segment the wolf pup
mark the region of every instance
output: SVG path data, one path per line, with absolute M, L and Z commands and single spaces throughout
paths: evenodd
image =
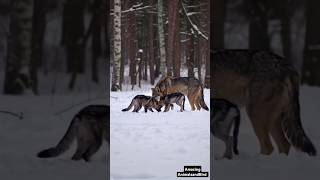
M 83 159 L 87 162 L 90 161 L 91 156 L 97 152 L 101 146 L 104 138 L 109 144 L 109 131 L 109 124 L 110 120 L 109 118 L 110 110 L 109 106 L 105 105 L 90 105 L 85 107 L 76 114 L 73 118 L 68 128 L 66 133 L 56 146 L 50 148 L 42 151 L 36 155 L 40 158 L 49 158 L 58 156 L 68 150 L 75 138 L 77 139 L 77 148 L 75 153 L 72 157 L 72 160 L 79 160 Z
M 152 95 L 153 97 L 158 96 L 164 96 L 172 93 L 176 93 L 178 92 L 183 94 L 186 95 L 189 101 L 192 111 L 193 111 L 197 108 L 198 111 L 202 108 L 208 111 L 209 109 L 206 104 L 204 100 L 203 88 L 201 82 L 197 79 L 193 77 L 173 77 L 169 76 L 161 79 L 152 90 Z
M 299 73 L 292 65 L 289 60 L 286 59 L 270 52 L 254 50 L 214 50 L 212 55 L 213 61 L 211 69 L 212 75 L 211 84 L 214 89 L 215 93 L 212 93 L 213 98 L 219 98 L 226 99 L 240 107 L 245 107 L 246 110 L 260 145 L 260 154 L 270 155 L 274 150 L 269 134 L 273 138 L 278 148 L 279 153 L 284 153 L 288 155 L 291 145 L 297 149 L 306 153 L 311 156 L 316 156 L 316 150 L 313 144 L 304 131 L 300 117 L 299 91 L 300 81 Z
M 127 108 L 121 110 L 124 111 L 129 111 L 133 106 L 134 108 L 132 112 L 139 112 L 139 111 L 143 106 L 146 113 L 148 110 L 152 112 L 154 112 L 152 108 L 156 109 L 158 112 L 161 111 L 161 108 L 159 108 L 157 103 L 158 103 L 155 99 L 150 96 L 140 95 L 136 95 L 132 100 L 130 104 Z
M 160 97 L 160 102 L 159 102 L 161 106 L 165 106 L 165 108 L 164 112 L 168 112 L 170 110 L 170 106 L 172 110 L 173 108 L 173 103 L 176 103 L 179 107 L 180 105 L 180 112 L 182 112 L 184 111 L 185 97 L 182 93 L 173 93 Z
M 226 147 L 226 149 L 224 155 L 225 158 L 232 159 L 233 155 L 233 151 L 237 156 L 239 153 L 237 147 L 240 122 L 240 112 L 237 106 L 232 103 L 228 101 L 223 99 L 219 99 L 211 98 L 211 123 L 210 128 L 213 135 L 224 142 Z M 229 136 L 231 129 L 232 125 L 233 127 L 233 136 Z

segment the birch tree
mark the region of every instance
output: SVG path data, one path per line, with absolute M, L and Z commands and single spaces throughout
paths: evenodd
M 11 4 L 10 22 L 9 27 L 10 29 L 8 43 L 8 55 L 7 59 L 5 72 L 4 91 L 5 94 L 24 94 L 25 90 L 29 88 L 31 84 L 30 72 L 31 46 L 32 24 L 33 4 L 33 0 L 13 0 L 10 2 Z
M 164 29 L 163 16 L 164 11 L 163 8 L 163 0 L 158 0 L 158 31 L 159 41 L 160 57 L 160 71 L 163 77 L 164 76 L 166 75 L 166 58 L 165 41 Z
M 117 91 L 121 90 L 120 77 L 121 57 L 121 4 L 120 0 L 114 0 L 114 26 L 113 24 L 114 30 L 114 46 L 113 61 L 113 65 L 112 82 L 111 91 Z

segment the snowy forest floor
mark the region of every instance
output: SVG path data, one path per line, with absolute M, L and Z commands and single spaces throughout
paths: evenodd
M 232 160 L 215 160 L 211 165 L 211 169 L 215 180 L 232 180 L 236 179 L 241 180 L 260 180 L 281 179 L 300 180 L 302 179 L 315 180 L 319 179 L 320 157 L 319 155 L 320 151 L 320 120 L 319 122 L 320 113 L 319 109 L 320 105 L 320 89 L 318 88 L 302 86 L 300 92 L 301 119 L 304 129 L 311 140 L 318 150 L 318 156 L 314 157 L 309 157 L 307 154 L 299 152 L 293 149 L 291 149 L 289 156 L 279 154 L 276 147 L 274 153 L 270 156 L 258 155 L 259 149 L 258 142 L 248 118 L 243 110 L 241 116 L 242 120 L 240 128 L 239 139 L 239 145 L 238 147 L 240 155 Z M 216 159 L 221 157 L 224 150 L 224 146 L 222 142 L 212 137 L 211 142 L 213 141 L 214 152 L 210 152 L 212 157 L 213 155 Z
M 80 94 L 50 96 L 24 96 L 20 97 L 12 96 L 0 96 L 0 110 L 5 110 L 19 113 L 23 111 L 24 117 L 22 120 L 9 115 L 0 113 L 0 140 L 1 144 L 0 153 L 0 179 L 7 180 L 30 179 L 44 179 L 48 180 L 67 179 L 88 180 L 88 176 L 91 179 L 102 180 L 106 179 L 107 173 L 107 158 L 108 146 L 106 142 L 98 153 L 93 156 L 90 164 L 83 161 L 76 162 L 71 160 L 71 157 L 75 151 L 75 144 L 64 154 L 56 158 L 48 159 L 40 159 L 35 156 L 39 151 L 56 145 L 65 133 L 74 114 L 87 104 L 106 104 L 107 99 L 103 99 L 87 102 L 80 105 L 76 105 L 77 102 L 84 102 L 91 98 L 96 96 L 93 92 L 89 98 L 87 93 L 84 94 Z M 75 107 L 59 115 L 55 115 L 55 113 L 72 106 L 74 103 Z
M 188 101 L 185 102 L 185 112 L 179 112 L 179 108 L 176 104 L 173 111 L 165 112 L 149 112 L 145 113 L 142 107 L 139 113 L 128 112 L 122 112 L 121 110 L 129 105 L 133 97 L 138 94 L 151 95 L 150 87 L 145 90 L 141 90 L 122 92 L 111 92 L 111 96 L 110 100 L 111 106 L 111 137 L 110 162 L 111 166 L 110 171 L 112 180 L 128 179 L 133 180 L 144 179 L 148 180 L 161 179 L 166 180 L 173 179 L 177 179 L 177 172 L 182 172 L 185 165 L 201 165 L 203 172 L 208 172 L 210 167 L 210 139 L 209 130 L 210 132 L 209 120 L 210 112 L 204 110 L 192 112 Z M 210 105 L 210 90 L 205 89 L 205 101 L 208 106 Z M 191 180 L 196 178 L 186 178 Z M 200 178 L 204 180 L 210 178 Z

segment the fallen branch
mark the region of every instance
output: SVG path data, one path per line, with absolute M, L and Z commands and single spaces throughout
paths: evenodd
M 12 112 L 8 111 L 4 111 L 0 110 L 0 113 L 12 115 L 11 116 L 17 117 L 20 121 L 21 120 L 23 119 L 23 112 L 17 113 Z

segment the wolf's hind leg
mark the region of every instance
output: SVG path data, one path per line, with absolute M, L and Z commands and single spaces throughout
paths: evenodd
M 268 132 L 269 127 L 268 126 L 268 120 L 270 112 L 267 112 L 268 108 L 264 106 L 262 107 L 256 104 L 248 107 L 247 106 L 247 111 L 252 125 L 255 133 L 258 139 L 260 146 L 260 153 L 265 155 L 269 155 L 273 152 L 273 148 Z
M 194 103 L 194 99 L 193 95 L 189 95 L 187 96 L 191 107 L 191 111 L 194 111 L 195 109 Z
M 101 146 L 102 144 L 102 139 L 101 142 L 96 142 L 96 144 L 91 145 L 88 149 L 83 155 L 84 156 L 82 156 L 85 161 L 88 162 L 90 161 L 91 156 L 97 152 Z
M 233 155 L 233 149 L 232 151 L 233 143 L 233 138 L 232 136 L 228 136 L 228 138 L 224 141 L 226 146 L 226 151 L 225 149 L 224 157 L 228 159 L 232 159 Z
M 225 144 L 226 149 L 225 150 L 223 157 L 227 158 L 228 159 L 232 159 L 233 155 L 232 146 L 233 148 L 233 138 L 230 136 L 226 134 L 222 133 L 217 129 L 214 128 L 215 131 L 214 131 L 213 135 L 224 142 Z
M 134 106 L 134 108 L 133 112 L 139 112 L 139 110 L 143 107 L 141 106 Z
M 83 155 L 88 149 L 89 148 L 87 142 L 86 143 L 83 139 L 79 139 L 78 141 L 78 145 L 75 153 L 72 157 L 72 160 L 81 160 L 83 156 Z
M 201 110 L 200 99 L 201 98 L 197 97 L 194 102 L 195 102 L 195 103 L 197 110 L 201 111 L 199 110 Z
M 271 130 L 271 135 L 275 142 L 278 147 L 279 153 L 285 153 L 287 155 L 289 154 L 290 146 L 291 146 L 287 139 L 286 138 L 282 129 L 281 122 L 281 117 L 278 117 L 272 125 Z

